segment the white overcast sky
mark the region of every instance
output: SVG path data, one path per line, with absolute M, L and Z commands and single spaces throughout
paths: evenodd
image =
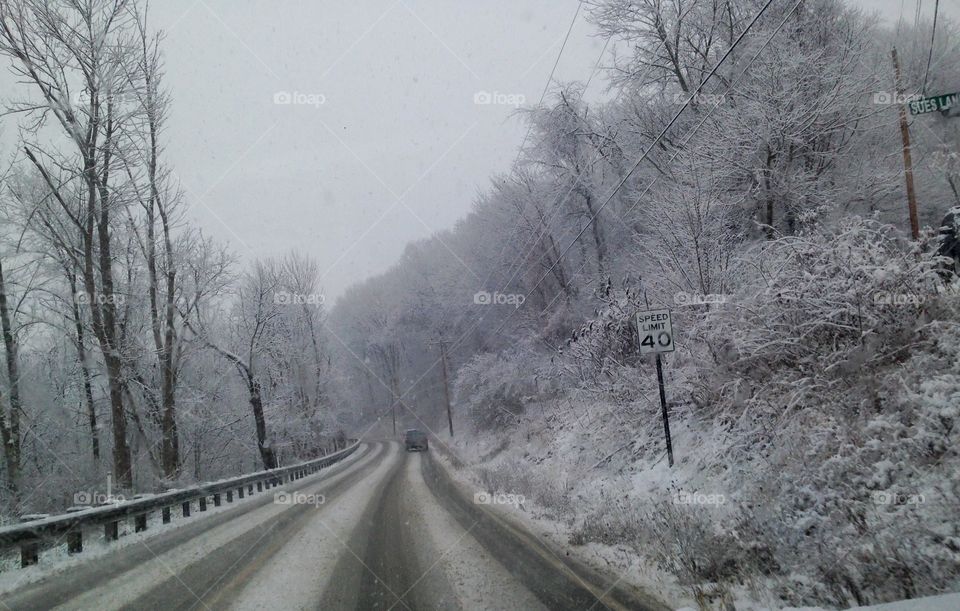
M 484 188 L 492 173 L 509 169 L 525 130 L 511 105 L 475 105 L 476 92 L 522 95 L 530 105 L 538 100 L 578 5 L 576 0 L 360 0 L 349 2 L 322 0 L 154 0 L 151 7 L 153 27 L 165 30 L 166 81 L 174 100 L 167 135 L 168 160 L 181 180 L 190 203 L 189 218 L 208 233 L 230 243 L 244 258 L 278 255 L 294 247 L 315 256 L 325 271 L 324 288 L 334 298 L 351 284 L 385 269 L 397 259 L 408 242 L 448 228 L 468 212 L 477 190 Z M 560 80 L 587 80 L 599 57 L 604 41 L 596 36 L 582 8 L 554 76 Z M 902 0 L 850 0 L 895 22 Z M 320 105 L 275 105 L 277 91 L 323 97 Z M 941 13 L 960 18 L 960 0 L 941 0 Z M 13 79 L 2 73 L 0 91 L 9 91 Z M 590 88 L 600 94 L 605 84 L 598 76 Z M 910 20 L 918 0 L 906 0 Z M 923 4 L 925 14 L 932 12 L 933 0 Z M 16 131 L 4 125 L 7 142 Z

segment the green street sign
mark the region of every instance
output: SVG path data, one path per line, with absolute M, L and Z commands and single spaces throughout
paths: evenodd
M 944 111 L 960 107 L 960 92 L 945 94 L 912 101 L 909 105 L 911 115 L 927 114 L 931 112 Z

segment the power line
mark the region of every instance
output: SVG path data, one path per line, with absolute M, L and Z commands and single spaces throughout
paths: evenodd
M 923 84 L 921 91 L 925 96 L 926 93 L 926 88 L 933 52 L 936 32 L 939 7 L 939 0 L 936 0 L 932 28 L 930 45 L 926 67 L 924 75 Z
M 509 269 L 509 278 L 504 285 L 504 290 L 510 285 L 523 268 L 523 264 L 546 233 L 550 228 L 554 220 L 561 209 L 561 205 L 575 188 L 584 172 L 579 172 L 573 184 L 565 195 L 557 200 L 556 212 L 545 222 L 543 230 L 538 233 L 534 230 L 534 240 L 527 251 L 528 245 L 524 244 L 521 250 L 522 255 L 517 261 L 516 270 L 512 264 Z M 582 98 L 597 72 L 612 37 L 608 37 L 581 92 L 580 99 Z M 526 141 L 532 128 L 532 123 L 528 128 L 514 164 L 518 163 Z M 493 268 L 487 276 L 483 283 L 484 288 L 496 272 L 497 268 Z M 498 260 L 502 257 L 507 247 L 505 243 L 498 256 Z M 621 96 L 622 91 L 614 98 L 615 102 Z M 591 162 L 595 161 L 600 155 L 599 151 Z M 663 42 L 658 49 L 663 48 Z M 544 99 L 542 95 L 540 105 Z
M 596 219 L 601 211 L 607 206 L 614 196 L 636 170 L 651 151 L 677 121 L 683 112 L 701 92 L 704 86 L 731 54 L 753 26 L 772 3 L 774 0 L 768 0 L 764 6 L 757 14 L 747 27 L 736 40 L 697 88 L 697 89 L 678 111 L 667 125 L 654 140 L 610 193 L 588 222 L 584 226 L 577 235 L 558 257 L 558 261 L 563 258 L 570 249 Z M 541 282 L 552 269 L 555 264 L 541 278 Z M 532 290 L 536 289 L 540 285 L 538 281 Z
M 695 91 L 674 116 L 609 194 L 594 214 L 562 252 L 551 266 L 540 278 L 530 291 L 534 292 L 598 217 L 600 213 L 610 202 L 614 196 L 636 170 L 657 144 L 677 121 L 683 112 L 700 93 L 705 85 L 741 42 L 773 2 L 773 0 L 768 0 L 730 47 L 701 82 Z M 494 333 L 498 333 L 519 309 L 518 306 L 501 324 Z M 788 15 L 793 13 L 804 0 L 799 0 L 792 11 Z M 781 29 L 778 27 L 770 39 Z
M 552 81 L 564 49 L 580 11 L 582 7 L 582 0 L 578 5 L 577 9 L 568 29 L 562 45 L 538 102 L 538 107 L 542 106 L 543 101 Z M 515 168 L 522 154 L 525 145 L 532 130 L 533 125 L 530 121 L 513 164 Z M 606 43 L 598 58 L 593 71 L 588 79 L 588 84 L 593 77 L 607 47 Z M 486 277 L 481 288 L 485 287 L 497 269 L 495 267 Z M 506 249 L 506 244 L 501 249 L 498 259 L 502 256 Z
M 582 6 L 582 1 L 578 1 L 577 8 L 569 26 L 558 54 L 549 76 L 542 92 L 538 103 L 538 107 L 542 104 L 554 76 L 555 72 L 578 16 Z M 515 159 L 514 164 L 518 162 L 523 149 L 532 129 L 532 122 L 529 126 L 521 143 L 517 158 Z
M 522 256 L 517 259 L 516 266 L 511 265 L 508 279 L 503 286 L 504 291 L 514 281 L 519 273 L 523 270 L 524 264 L 533 252 L 536 247 L 552 227 L 554 220 L 563 212 L 562 205 L 579 184 L 587 170 L 586 168 L 576 174 L 570 187 L 564 195 L 557 200 L 554 212 L 546 222 L 542 222 L 543 228 L 539 233 L 536 232 L 531 244 L 525 244 L 521 250 Z M 586 167 L 588 168 L 601 156 L 602 151 L 598 150 Z M 617 102 L 625 89 L 621 88 L 611 103 Z M 657 54 L 665 45 L 666 41 L 664 39 L 656 49 Z M 602 52 L 594 69 L 603 57 Z M 501 257 L 505 250 L 505 246 L 501 250 Z M 493 270 L 487 280 L 494 274 Z M 604 52 L 608 46 L 604 45 Z M 650 72 L 654 69 L 651 65 Z
M 897 24 L 895 35 L 895 39 L 898 39 L 900 34 L 903 17 L 905 2 L 905 0 L 901 0 L 900 12 Z
M 601 61 L 605 54 L 609 44 L 612 36 L 607 38 L 593 69 L 584 86 L 583 91 L 581 94 L 581 99 L 586 90 L 592 81 L 593 78 L 597 72 Z

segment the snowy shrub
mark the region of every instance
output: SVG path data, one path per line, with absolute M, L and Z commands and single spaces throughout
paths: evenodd
M 603 498 L 573 528 L 570 543 L 627 543 L 688 583 L 696 598 L 762 577 L 785 602 L 842 606 L 936 593 L 959 581 L 960 495 L 950 475 L 960 469 L 955 438 L 960 395 L 960 290 L 938 274 L 938 262 L 929 243 L 905 243 L 891 226 L 852 217 L 827 230 L 762 242 L 741 257 L 738 284 L 722 303 L 673 308 L 678 347 L 668 371 L 675 432 L 689 426 L 703 444 L 677 452 L 696 467 L 677 476 L 706 478 L 712 488 L 738 491 L 724 512 L 706 512 L 667 503 L 654 506 L 632 497 Z M 628 285 L 613 290 L 608 284 L 596 293 L 603 306 L 572 335 L 557 366 L 568 381 L 567 396 L 594 404 L 594 414 L 605 401 L 628 408 L 621 413 L 636 416 L 603 423 L 610 438 L 637 436 L 635 457 L 649 467 L 659 460 L 662 436 L 658 411 L 641 400 L 656 395 L 646 362 L 638 356 L 633 316 L 647 305 L 642 292 Z
M 834 232 L 784 238 L 763 245 L 743 260 L 750 272 L 732 302 L 706 313 L 692 333 L 701 336 L 714 360 L 700 367 L 700 396 L 712 399 L 700 406 L 716 425 L 740 442 L 729 445 L 729 460 L 742 461 L 759 458 L 758 470 L 740 483 L 792 529 L 793 533 L 748 519 L 744 524 L 768 542 L 793 541 L 793 546 L 780 545 L 777 561 L 799 572 L 812 571 L 818 587 L 803 586 L 798 601 L 817 600 L 839 605 L 870 602 L 933 593 L 960 576 L 960 559 L 951 547 L 953 525 L 960 520 L 956 492 L 938 487 L 958 465 L 953 439 L 960 388 L 960 306 L 954 284 L 945 284 L 936 272 L 936 260 L 924 247 L 905 248 L 891 228 L 859 219 L 848 219 Z
M 734 411 L 775 413 L 807 405 L 811 399 L 836 393 L 833 382 L 861 377 L 865 372 L 903 360 L 921 339 L 922 326 L 949 313 L 937 291 L 944 289 L 933 257 L 904 247 L 891 227 L 858 218 L 844 221 L 836 232 L 783 238 L 765 243 L 743 259 L 747 280 L 730 303 L 704 313 L 698 331 L 715 360 L 705 384 L 723 387 L 725 404 Z
M 565 519 L 571 515 L 569 496 L 566 489 L 569 483 L 538 477 L 517 460 L 508 460 L 491 467 L 483 467 L 476 470 L 482 484 L 488 493 L 503 493 L 521 495 L 546 511 L 547 516 L 557 519 Z

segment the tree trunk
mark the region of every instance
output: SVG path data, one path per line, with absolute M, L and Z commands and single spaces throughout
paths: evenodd
M 86 352 L 84 327 L 76 296 L 78 292 L 75 278 L 71 272 L 67 273 L 71 291 L 72 313 L 76 336 L 78 361 L 80 365 L 84 398 L 86 405 L 91 437 L 92 452 L 95 463 L 100 461 L 100 444 L 96 412 L 92 389 L 92 381 Z
M 771 178 L 773 170 L 772 165 L 774 158 L 773 152 L 768 150 L 766 162 L 766 167 L 764 171 L 764 184 L 766 195 L 766 223 L 767 227 L 766 232 L 768 240 L 772 240 L 775 236 L 774 225 L 774 203 L 772 191 Z
M 251 372 L 247 372 L 247 382 L 250 399 L 250 403 L 253 411 L 255 422 L 258 447 L 264 469 L 272 469 L 277 467 L 275 454 L 273 448 L 267 445 L 266 436 L 266 425 L 262 402 L 261 390 L 260 385 Z
M 4 455 L 6 463 L 8 485 L 15 498 L 19 497 L 19 487 L 21 443 L 20 436 L 20 417 L 22 410 L 19 379 L 19 361 L 17 340 L 12 327 L 2 263 L 0 261 L 0 323 L 6 355 L 8 381 L 10 388 L 9 399 L 10 409 L 8 422 L 2 403 L 0 406 L 0 434 L 4 447 Z
M 103 177 L 96 175 L 96 160 L 90 159 L 89 170 L 90 187 L 96 191 L 94 198 L 99 205 L 99 216 L 96 220 L 96 235 L 99 247 L 98 268 L 101 284 L 102 304 L 91 301 L 93 308 L 102 310 L 101 341 L 109 380 L 113 439 L 113 465 L 118 484 L 128 490 L 133 488 L 132 458 L 127 438 L 126 414 L 123 399 L 123 371 L 116 320 L 117 297 L 113 277 L 112 247 L 110 229 L 110 206 L 108 185 L 111 157 L 110 146 L 112 142 L 112 107 L 108 102 L 107 129 L 104 140 Z
M 168 478 L 178 477 L 180 468 L 179 447 L 179 438 L 176 420 L 176 404 L 175 400 L 176 378 L 176 365 L 174 361 L 174 352 L 176 343 L 174 322 L 175 274 L 172 270 L 167 273 L 167 297 L 165 323 L 165 335 L 163 349 L 161 353 L 162 383 L 162 459 L 164 476 Z

